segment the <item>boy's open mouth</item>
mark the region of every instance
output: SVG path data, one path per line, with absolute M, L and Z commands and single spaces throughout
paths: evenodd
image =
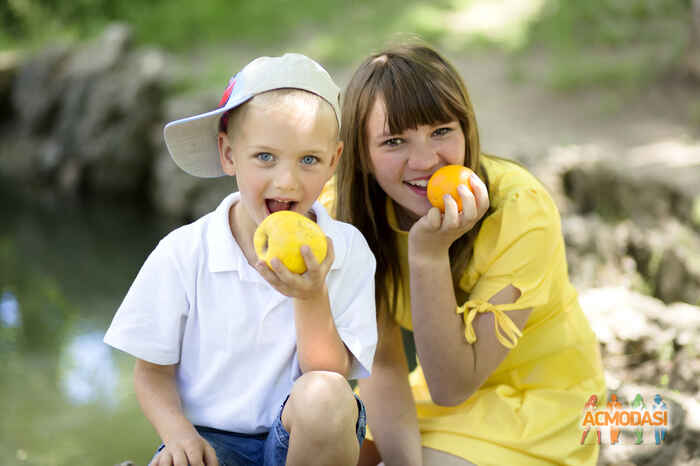
M 266 199 L 265 202 L 269 213 L 273 213 L 278 211 L 287 210 L 292 210 L 297 203 L 296 201 L 281 200 L 275 199 Z

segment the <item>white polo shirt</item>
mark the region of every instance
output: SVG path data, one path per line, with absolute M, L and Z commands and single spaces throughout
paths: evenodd
M 230 230 L 228 219 L 229 208 L 240 199 L 239 193 L 233 193 L 224 199 L 215 211 L 188 225 L 178 228 L 163 238 L 146 260 L 118 310 L 104 338 L 105 343 L 143 360 L 162 365 L 177 364 L 176 379 L 185 414 L 193 424 L 241 433 L 261 433 L 269 429 L 293 383 L 301 374 L 297 358 L 293 301 L 272 288 L 248 262 Z M 351 225 L 333 220 L 319 202 L 312 207 L 320 227 L 333 241 L 335 259 L 326 278 L 331 310 L 339 335 L 354 357 L 350 378 L 361 378 L 369 375 L 377 341 L 374 289 L 375 259 L 361 233 Z

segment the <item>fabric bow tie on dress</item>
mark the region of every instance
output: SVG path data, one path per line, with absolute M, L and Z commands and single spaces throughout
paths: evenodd
M 499 342 L 504 346 L 510 349 L 514 348 L 518 340 L 522 333 L 511 319 L 504 312 L 495 305 L 485 301 L 471 300 L 466 302 L 462 306 L 458 306 L 456 312 L 459 314 L 464 314 L 465 330 L 465 337 L 468 343 L 474 343 L 477 339 L 473 326 L 473 321 L 478 313 L 492 312 L 494 316 L 494 328 Z

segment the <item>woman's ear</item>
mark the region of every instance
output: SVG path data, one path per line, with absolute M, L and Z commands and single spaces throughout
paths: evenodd
M 218 135 L 218 145 L 220 160 L 220 162 L 223 172 L 230 176 L 235 176 L 236 171 L 235 168 L 235 161 L 231 144 L 227 133 L 222 131 Z

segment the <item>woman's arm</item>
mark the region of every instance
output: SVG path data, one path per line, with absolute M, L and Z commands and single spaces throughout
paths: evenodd
M 481 386 L 507 355 L 510 350 L 502 345 L 496 336 L 493 313 L 478 313 L 473 323 L 477 340 L 472 345 L 466 341 L 464 332 L 465 328 L 462 316 L 456 313 L 457 304 L 448 259 L 444 262 L 415 262 L 411 264 L 411 302 L 415 344 L 422 368 L 433 400 L 437 404 L 451 406 L 462 403 Z M 488 301 L 494 305 L 516 302 L 521 292 L 512 285 L 507 285 Z M 522 331 L 532 309 L 507 311 L 508 316 Z
M 156 465 L 186 464 L 195 465 L 218 465 L 215 451 L 199 434 L 184 414 L 182 408 L 175 380 L 175 365 L 156 365 L 137 358 L 134 370 L 134 380 L 136 396 L 146 417 L 154 427 L 165 445 L 165 448 L 151 464 Z
M 421 464 L 421 447 L 415 406 L 408 382 L 408 369 L 400 327 L 388 316 L 382 324 L 383 330 L 380 330 L 379 341 L 370 377 L 359 381 L 360 393 L 367 409 L 367 416 L 374 439 L 385 466 L 412 466 Z
M 433 401 L 438 404 L 450 406 L 460 404 L 479 388 L 510 351 L 498 341 L 495 331 L 493 313 L 479 313 L 472 322 L 477 339 L 472 345 L 465 340 L 465 329 L 462 316 L 456 313 L 457 306 L 449 258 L 449 247 L 458 238 L 472 228 L 485 213 L 490 203 L 485 185 L 475 176 L 471 181 L 475 194 L 461 184 L 458 189 L 461 198 L 463 210 L 459 213 L 455 201 L 449 195 L 445 197 L 445 212 L 443 216 L 435 207 L 413 225 L 409 233 L 408 251 L 412 318 L 416 348 Z M 511 284 L 506 286 L 488 300 L 493 304 L 514 303 L 522 293 Z M 509 311 L 508 315 L 521 331 L 529 316 L 530 308 L 519 311 Z

